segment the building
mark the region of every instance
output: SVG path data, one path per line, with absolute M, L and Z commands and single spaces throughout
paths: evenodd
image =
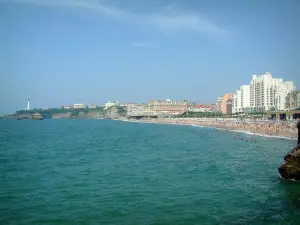
M 85 104 L 79 103 L 81 104 L 74 104 L 73 107 L 75 109 L 80 109 L 85 108 Z
M 218 96 L 217 98 L 216 107 L 217 112 L 221 112 L 221 106 L 223 98 L 222 96 Z
M 250 85 L 241 85 L 240 87 L 235 93 L 232 100 L 232 113 L 245 113 L 249 111 L 250 111 Z
M 62 105 L 61 108 L 64 109 L 70 109 L 75 107 L 72 105 Z
M 114 106 L 118 106 L 119 104 L 119 102 L 117 101 L 108 101 L 108 102 L 104 104 L 105 108 L 108 108 Z
M 253 75 L 250 84 L 250 106 L 254 112 L 259 112 L 277 110 L 286 110 L 286 98 L 288 94 L 292 91 L 296 89 L 292 81 L 288 81 L 284 82 L 282 78 L 273 78 L 271 74 L 268 71 L 267 73 L 258 75 Z
M 233 98 L 234 94 L 230 93 L 225 93 L 224 96 L 220 97 L 217 98 L 217 109 L 218 111 L 223 113 L 224 114 L 228 113 L 227 112 L 227 100 L 231 100 Z M 222 102 L 221 100 L 222 97 Z
M 155 112 L 157 111 L 151 109 L 149 104 L 132 104 L 130 107 L 129 105 L 130 109 L 127 104 L 127 115 L 130 116 L 156 116 L 159 114 Z
M 231 98 L 232 99 L 228 99 L 226 102 L 226 114 L 232 114 L 232 105 L 233 99 Z
M 235 93 L 233 97 L 233 113 L 255 113 L 273 110 L 284 110 L 294 108 L 296 108 L 296 96 L 295 92 L 296 88 L 292 81 L 283 81 L 283 79 L 273 78 L 271 74 L 267 72 L 268 73 L 257 75 L 253 75 L 251 80 L 250 85 L 242 85 Z
M 97 105 L 95 104 L 88 104 L 88 108 L 97 108 Z
M 278 105 L 278 109 L 276 110 L 287 110 L 290 108 L 286 108 L 286 98 L 289 94 L 292 95 L 293 95 L 293 92 L 296 92 L 296 87 L 292 81 L 284 81 L 286 82 L 282 82 L 279 87 Z M 291 101 L 293 109 L 297 108 L 296 107 L 295 103 Z M 295 101 L 296 103 L 296 98 Z
M 190 111 L 195 112 L 213 112 L 215 107 L 213 104 L 197 104 L 192 108 L 191 107 Z
M 253 75 L 251 80 L 250 85 L 241 85 L 239 89 L 235 93 L 233 97 L 232 108 L 232 113 L 255 113 L 273 110 L 284 110 L 292 108 L 296 108 L 296 101 L 297 103 L 295 92 L 296 88 L 292 81 L 283 81 L 283 79 L 273 78 L 271 74 L 267 72 L 268 73 L 257 75 Z
M 164 100 L 152 100 L 148 102 L 148 109 L 150 112 L 153 111 L 157 114 L 160 115 L 166 114 L 169 115 L 178 115 L 188 111 L 188 108 L 192 106 L 195 103 L 191 103 L 186 100 L 175 100 L 168 99 Z
M 266 116 L 267 115 L 269 119 L 278 120 L 295 120 L 299 118 L 300 118 L 300 108 L 298 108 L 293 110 L 279 111 L 270 111 L 266 112 Z
M 298 106 L 297 91 L 292 91 L 288 93 L 285 100 L 285 109 L 294 109 L 298 108 Z
M 138 104 L 136 103 L 128 103 L 126 104 L 125 104 L 127 108 L 127 112 L 131 112 L 132 111 L 136 108 Z
M 241 95 L 240 91 L 241 92 L 239 88 L 235 93 L 233 97 L 232 106 L 232 112 L 233 114 L 241 112 Z
M 296 95 L 297 97 L 297 107 L 295 108 L 300 108 L 300 91 L 297 91 Z
M 142 116 L 146 115 L 145 110 L 144 112 L 145 108 L 145 104 L 133 104 L 129 106 L 129 109 L 127 104 L 127 115 L 132 116 Z

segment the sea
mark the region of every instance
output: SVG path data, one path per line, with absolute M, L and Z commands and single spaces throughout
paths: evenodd
M 214 224 L 296 224 L 300 224 L 300 183 L 281 179 L 278 173 L 278 168 L 283 161 L 284 156 L 296 145 L 295 141 L 277 138 L 255 137 L 248 134 L 217 130 L 212 128 L 163 124 L 137 123 L 109 120 L 77 119 L 51 119 L 42 121 L 24 120 L 0 120 L 0 225 L 25 224 L 33 225 L 37 224 L 62 225 L 66 224 L 135 225 L 191 225 Z

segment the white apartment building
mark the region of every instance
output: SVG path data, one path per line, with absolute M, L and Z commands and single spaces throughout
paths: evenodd
M 284 82 L 282 78 L 278 79 L 279 78 L 272 78 L 272 75 L 268 72 L 258 76 L 253 74 L 250 84 L 250 107 L 252 108 L 253 112 L 257 112 L 273 110 L 285 110 L 286 102 L 286 97 L 288 93 L 296 89 L 292 81 L 288 81 Z
M 273 78 L 271 74 L 267 72 L 268 73 L 257 75 L 253 75 L 251 80 L 250 85 L 241 85 L 240 89 L 237 90 L 233 97 L 233 104 L 232 113 L 239 113 L 260 112 L 274 110 L 285 110 L 289 108 L 287 103 L 289 94 L 295 91 L 296 87 L 292 81 L 286 81 L 284 82 L 282 78 Z
M 119 102 L 117 101 L 108 101 L 108 102 L 104 104 L 104 105 L 106 109 L 113 106 L 118 106 L 119 104 Z
M 81 108 L 85 108 L 85 104 L 80 104 L 82 103 L 78 104 L 74 104 L 73 107 L 74 109 L 78 108 L 76 109 Z
M 88 104 L 88 108 L 97 108 L 97 105 L 95 104 Z
M 237 90 L 233 97 L 232 104 L 232 113 L 244 113 L 249 111 L 250 109 L 250 85 L 242 85 L 241 84 L 240 89 Z

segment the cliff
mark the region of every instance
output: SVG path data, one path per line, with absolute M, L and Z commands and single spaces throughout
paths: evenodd
M 120 107 L 111 107 L 107 109 L 106 109 L 103 114 L 104 118 L 111 119 L 121 119 L 126 116 L 126 115 L 127 114 L 122 112 Z
M 286 179 L 295 180 L 300 180 L 300 146 L 299 144 L 289 152 L 284 158 L 285 161 L 284 162 L 278 169 L 280 174 L 282 178 Z

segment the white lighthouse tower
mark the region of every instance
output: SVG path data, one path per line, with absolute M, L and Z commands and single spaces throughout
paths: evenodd
M 28 100 L 27 105 L 27 110 L 30 110 L 30 100 Z

